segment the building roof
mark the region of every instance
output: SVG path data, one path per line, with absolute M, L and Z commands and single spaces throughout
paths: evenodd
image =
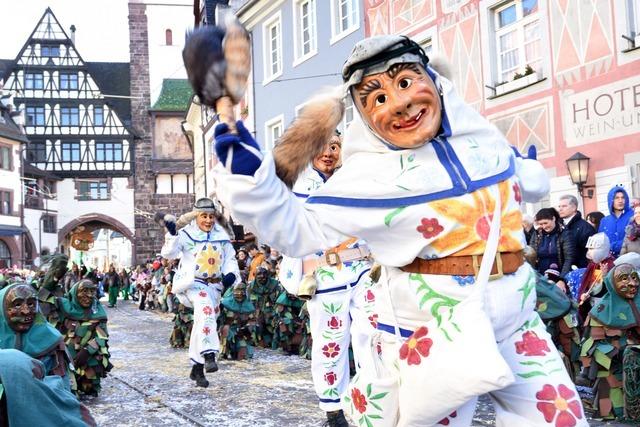
M 46 171 L 35 166 L 25 160 L 23 164 L 24 169 L 23 174 L 28 177 L 38 178 L 42 178 L 56 180 L 60 180 L 62 179 L 50 171 Z
M 187 79 L 163 79 L 162 88 L 157 100 L 154 105 L 150 108 L 150 111 L 181 112 L 185 112 L 188 108 L 193 92 L 193 91 Z
M 0 59 L 0 80 L 4 80 L 10 72 L 13 67 L 15 60 L 11 59 Z
M 0 137 L 9 139 L 20 142 L 28 142 L 28 137 L 24 134 L 22 129 L 16 124 L 11 115 L 9 108 L 5 106 L 0 97 Z M 0 93 L 1 96 L 1 90 Z
M 120 118 L 126 126 L 131 126 L 131 103 L 129 98 L 125 98 L 109 97 L 108 95 L 130 97 L 130 63 L 106 62 L 86 62 L 85 64 L 101 91 L 105 96 L 106 103 L 113 107 Z

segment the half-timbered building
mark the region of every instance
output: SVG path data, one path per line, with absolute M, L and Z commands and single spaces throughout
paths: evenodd
M 47 9 L 20 51 L 11 63 L 3 62 L 4 73 L 0 77 L 4 82 L 4 89 L 14 94 L 14 102 L 25 114 L 25 129 L 29 139 L 22 154 L 25 161 L 25 176 L 33 182 L 57 181 L 53 192 L 49 186 L 39 187 L 34 194 L 57 200 L 58 209 L 53 219 L 47 213 L 47 232 L 55 228 L 59 248 L 66 251 L 72 243 L 70 237 L 80 227 L 87 231 L 110 228 L 132 239 L 134 231 L 133 152 L 133 134 L 130 128 L 131 115 L 129 63 L 101 63 L 84 61 L 74 44 L 75 27 L 71 26 L 69 35 L 63 28 L 51 9 Z M 47 205 L 32 194 L 31 209 L 47 209 Z

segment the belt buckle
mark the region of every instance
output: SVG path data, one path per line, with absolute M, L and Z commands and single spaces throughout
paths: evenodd
M 497 274 L 490 274 L 488 277 L 488 281 L 498 280 L 504 276 L 503 265 L 501 256 L 501 252 L 496 252 L 495 263 L 497 267 Z M 473 265 L 474 272 L 476 277 L 478 276 L 479 272 L 479 266 L 478 255 L 472 255 Z M 493 270 L 493 264 L 490 269 Z
M 325 260 L 328 266 L 332 266 L 333 267 L 337 266 L 342 263 L 338 252 L 334 249 L 330 250 L 325 251 Z

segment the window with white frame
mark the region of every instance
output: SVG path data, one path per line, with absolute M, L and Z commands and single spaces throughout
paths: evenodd
M 265 125 L 266 140 L 265 145 L 265 151 L 270 151 L 274 148 L 275 144 L 283 133 L 284 123 L 284 118 L 281 114 L 280 116 L 266 122 Z
M 296 59 L 301 59 L 311 55 L 316 52 L 317 42 L 316 19 L 316 0 L 298 0 L 295 4 L 295 11 L 296 45 Z
M 265 24 L 263 29 L 265 58 L 265 81 L 268 81 L 276 77 L 282 73 L 282 44 L 281 21 L 280 14 L 276 14 L 274 18 L 269 21 Z
M 423 50 L 424 50 L 425 54 L 429 55 L 433 50 L 433 43 L 431 38 L 428 38 L 423 41 L 424 42 L 419 43 Z
M 639 47 L 640 45 L 639 41 L 640 31 L 640 0 L 626 0 L 627 23 L 627 27 L 628 35 L 630 39 L 635 40 L 634 47 Z
M 497 82 L 507 82 L 513 80 L 517 73 L 522 75 L 528 72 L 527 67 L 534 72 L 541 71 L 542 64 L 540 18 L 538 0 L 513 0 L 494 9 L 494 24 L 496 41 L 497 71 Z
M 358 27 L 358 1 L 354 0 L 331 0 L 332 14 L 333 14 L 332 33 L 333 37 L 338 37 Z
M 352 97 L 349 94 L 345 99 L 345 104 L 343 129 L 346 131 L 347 128 L 353 120 L 354 118 L 354 106 Z

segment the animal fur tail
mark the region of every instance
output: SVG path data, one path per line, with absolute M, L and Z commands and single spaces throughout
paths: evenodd
M 343 117 L 344 111 L 344 100 L 345 92 L 343 86 L 328 89 L 312 98 L 304 106 L 298 116 L 286 130 L 280 138 L 273 151 L 277 175 L 290 189 L 300 174 L 305 170 L 315 157 L 321 153 L 327 141 L 329 141 Z

